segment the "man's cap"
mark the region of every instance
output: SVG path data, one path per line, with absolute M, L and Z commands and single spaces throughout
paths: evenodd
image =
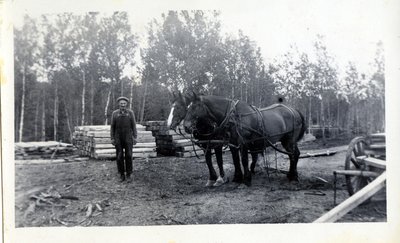
M 124 96 L 117 98 L 117 102 L 119 102 L 121 100 L 126 100 L 124 101 L 129 102 L 129 99 L 126 97 L 122 97 Z

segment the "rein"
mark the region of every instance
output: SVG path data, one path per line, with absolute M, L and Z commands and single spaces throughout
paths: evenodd
M 209 133 L 197 133 L 201 136 L 210 137 L 215 136 L 226 128 L 226 126 L 231 119 L 234 112 L 239 101 L 240 100 L 231 100 L 230 104 L 227 107 L 224 118 L 220 124 L 216 125 L 217 118 L 216 117 L 210 109 L 204 102 L 203 97 L 200 97 L 200 100 L 207 113 L 211 118 L 211 122 L 213 125 L 213 131 Z M 228 144 L 225 140 L 221 140 L 224 141 L 224 144 Z M 198 132 L 197 128 L 192 130 L 197 130 Z
M 272 135 L 267 135 L 266 132 L 262 111 L 272 109 L 278 106 L 278 105 L 261 109 L 251 106 L 255 111 L 242 114 L 238 113 L 235 118 L 234 114 L 239 100 L 231 100 L 230 104 L 227 107 L 224 118 L 219 125 L 215 125 L 217 120 L 215 116 L 208 106 L 204 103 L 203 97 L 200 97 L 200 100 L 206 111 L 209 116 L 214 128 L 212 132 L 208 133 L 199 133 L 200 136 L 211 137 L 216 135 L 222 131 L 226 128 L 228 123 L 231 122 L 234 124 L 237 133 L 241 141 L 238 145 L 230 144 L 226 138 L 222 140 L 211 140 L 197 141 L 192 138 L 193 134 L 191 134 L 191 138 L 189 138 L 192 142 L 194 149 L 194 144 L 198 144 L 196 145 L 207 143 L 207 149 L 211 142 L 212 141 L 216 143 L 221 143 L 232 147 L 239 148 L 244 144 L 246 144 L 261 140 L 265 142 L 275 150 L 281 153 L 288 155 L 293 155 L 293 153 L 287 152 L 280 149 L 274 144 L 270 140 L 269 138 L 279 135 L 285 134 L 286 132 L 276 134 Z M 257 130 L 240 122 L 240 118 L 246 116 L 252 115 L 256 114 L 260 117 L 259 124 L 259 130 Z M 243 128 L 255 133 L 262 137 L 260 137 L 249 140 L 244 139 L 240 131 Z M 294 130 L 295 116 L 294 111 L 290 108 L 282 104 L 279 104 L 289 110 L 292 115 L 293 119 L 293 128 Z M 179 128 L 179 130 L 182 136 L 184 136 L 181 132 Z M 193 131 L 198 131 L 197 129 L 193 129 Z M 197 158 L 199 156 L 196 154 Z
M 230 120 L 234 123 L 236 128 L 236 132 L 240 138 L 242 142 L 242 144 L 246 144 L 261 140 L 265 142 L 275 150 L 281 153 L 288 155 L 293 155 L 293 153 L 285 151 L 279 148 L 269 140 L 271 139 L 269 138 L 280 135 L 287 133 L 285 132 L 271 135 L 267 135 L 265 131 L 266 131 L 263 119 L 262 111 L 272 109 L 278 106 L 278 105 L 262 109 L 259 109 L 253 106 L 250 107 L 255 111 L 242 114 L 238 113 L 239 120 L 232 117 L 233 112 L 236 110 L 236 106 L 239 101 L 237 99 L 232 107 L 233 101 L 232 99 L 231 104 L 230 111 L 226 113 L 225 118 L 218 127 L 214 129 L 214 132 L 208 135 L 211 135 L 221 129 L 225 128 L 225 126 L 231 117 L 234 118 Z M 260 119 L 259 122 L 259 129 L 257 130 L 240 122 L 240 118 L 246 116 L 252 115 L 257 114 Z M 260 137 L 249 140 L 244 139 L 240 131 L 243 128 L 255 133 L 262 137 Z M 294 114 L 293 110 L 283 104 L 279 104 L 291 112 L 293 119 L 293 130 L 294 128 Z M 203 103 L 206 108 L 207 112 L 213 117 L 214 117 L 211 112 L 207 105 Z M 228 145 L 233 147 L 240 148 L 241 144 L 235 145 L 228 143 Z

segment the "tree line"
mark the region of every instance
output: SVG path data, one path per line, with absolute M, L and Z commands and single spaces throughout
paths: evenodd
M 345 75 L 340 75 L 338 67 L 325 44 L 323 36 L 316 36 L 313 55 L 300 53 L 294 45 L 281 57 L 269 64 L 263 60 L 260 47 L 240 30 L 236 33 L 223 33 L 219 11 L 170 11 L 148 23 L 146 39 L 141 39 L 131 26 L 127 12 L 116 12 L 107 16 L 96 12 L 77 15 L 72 13 L 44 15 L 38 20 L 25 15 L 22 27 L 14 30 L 15 102 L 15 141 L 52 140 L 70 142 L 75 126 L 108 124 L 112 111 L 118 107 L 115 101 L 118 96 L 127 96 L 139 122 L 166 119 L 170 110 L 169 93 L 175 90 L 216 95 L 243 100 L 258 107 L 264 107 L 275 103 L 278 97 L 284 97 L 286 102 L 304 113 L 309 125 L 336 126 L 351 134 L 384 131 L 385 102 L 384 97 L 384 60 L 382 43 L 377 43 L 376 56 L 371 62 L 371 73 L 360 73 L 355 63 L 348 62 Z

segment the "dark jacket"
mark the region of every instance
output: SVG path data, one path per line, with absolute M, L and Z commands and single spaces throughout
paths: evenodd
M 120 139 L 124 139 L 126 141 L 131 141 L 129 140 L 133 138 L 136 139 L 137 137 L 137 133 L 135 116 L 132 110 L 128 109 L 127 109 L 123 113 L 119 108 L 112 113 L 110 134 L 112 140 Z M 123 122 L 123 118 L 128 118 L 128 122 Z

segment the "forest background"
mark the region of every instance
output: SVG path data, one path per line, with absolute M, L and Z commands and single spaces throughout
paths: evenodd
M 127 12 L 102 13 L 97 12 L 45 14 L 37 18 L 26 15 L 20 27 L 14 28 L 15 141 L 30 141 L 51 140 L 71 142 L 74 126 L 109 124 L 111 112 L 118 107 L 114 100 L 119 96 L 127 96 L 139 122 L 167 119 L 170 108 L 170 93 L 175 90 L 223 96 L 229 98 L 242 100 L 258 107 L 264 107 L 275 103 L 278 97 L 284 97 L 286 103 L 302 111 L 305 115 L 309 126 L 337 127 L 343 135 L 352 135 L 385 131 L 385 70 L 384 47 L 382 40 L 375 43 L 375 55 L 369 62 L 368 71 L 360 71 L 358 64 L 350 60 L 341 68 L 327 46 L 324 35 L 316 34 L 312 44 L 312 52 L 303 52 L 293 43 L 281 57 L 265 59 L 260 46 L 240 29 L 227 33 L 224 29 L 220 11 L 183 11 L 167 11 L 147 23 L 145 37 L 139 35 L 132 26 Z

